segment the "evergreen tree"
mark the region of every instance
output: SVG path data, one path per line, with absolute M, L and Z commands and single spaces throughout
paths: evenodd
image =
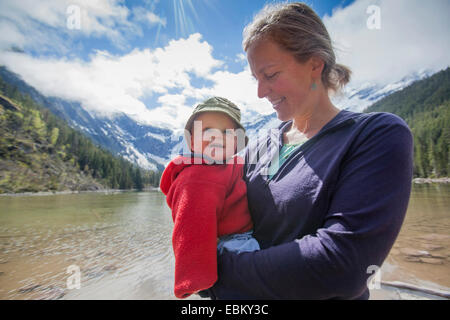
M 82 133 L 69 127 L 67 123 L 56 116 L 43 106 L 36 104 L 31 97 L 21 94 L 17 87 L 7 84 L 0 76 L 0 93 L 4 99 L 10 99 L 17 106 L 18 110 L 7 110 L 1 106 L 0 118 L 1 130 L 8 130 L 13 133 L 11 141 L 4 138 L 5 135 L 0 136 L 0 157 L 4 159 L 16 158 L 22 154 L 18 150 L 16 138 L 19 133 L 31 135 L 35 141 L 47 148 L 46 152 L 59 156 L 63 161 L 70 162 L 81 171 L 92 176 L 111 188 L 132 189 L 142 190 L 145 185 L 159 186 L 159 181 L 142 178 L 161 174 L 145 170 L 120 157 L 114 155 L 110 152 L 96 145 L 86 136 Z M 49 183 L 54 185 L 55 181 L 54 177 L 50 177 Z M 33 148 L 30 144 L 27 148 Z
M 448 177 L 450 174 L 450 156 L 449 152 L 450 138 L 450 67 L 428 78 L 416 82 L 400 91 L 388 96 L 369 107 L 365 112 L 371 112 L 382 111 L 394 113 L 403 118 L 408 124 L 414 136 L 414 177 Z

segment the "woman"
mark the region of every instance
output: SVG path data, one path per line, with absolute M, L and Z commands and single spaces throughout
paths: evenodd
M 218 259 L 219 280 L 208 293 L 215 299 L 369 299 L 367 281 L 375 265 L 380 267 L 388 254 L 399 232 L 408 205 L 412 175 L 412 136 L 405 122 L 396 116 L 385 113 L 362 114 L 338 110 L 330 101 L 328 92 L 337 91 L 350 80 L 350 69 L 336 63 L 329 35 L 320 18 L 304 3 L 292 3 L 265 7 L 245 29 L 243 43 L 251 70 L 258 83 L 258 97 L 269 99 L 282 123 L 279 127 L 279 136 L 272 134 L 249 145 L 246 156 L 245 179 L 247 184 L 249 206 L 254 223 L 254 235 L 261 246 L 261 251 L 238 254 L 225 251 Z

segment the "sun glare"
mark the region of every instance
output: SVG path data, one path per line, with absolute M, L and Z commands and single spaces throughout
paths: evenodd
M 199 22 L 199 17 L 196 9 L 194 5 L 191 0 L 173 0 L 174 18 L 175 24 L 175 28 L 176 36 L 186 37 L 190 34 L 195 32 L 195 23 Z M 197 4 L 199 3 L 204 1 L 198 1 Z

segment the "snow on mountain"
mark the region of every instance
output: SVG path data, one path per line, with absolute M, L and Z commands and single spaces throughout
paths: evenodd
M 246 129 L 246 134 L 251 140 L 256 138 L 260 135 L 265 133 L 268 129 L 277 128 L 281 122 L 277 117 L 275 111 L 271 114 L 267 115 L 261 115 L 254 112 L 248 112 L 250 113 L 243 114 L 241 122 Z
M 379 100 L 410 85 L 416 81 L 430 76 L 434 73 L 429 70 L 421 70 L 421 71 L 411 74 L 394 83 L 391 83 L 383 85 L 369 83 L 365 83 L 356 87 L 350 84 L 346 87 L 342 95 L 338 96 L 332 98 L 332 102 L 339 108 L 356 112 L 363 112 L 368 107 Z

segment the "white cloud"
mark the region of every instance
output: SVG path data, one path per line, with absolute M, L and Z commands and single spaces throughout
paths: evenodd
M 240 63 L 245 63 L 247 62 L 246 57 L 247 56 L 243 53 L 239 53 L 236 55 L 235 62 Z
M 222 66 L 223 63 L 213 58 L 212 54 L 213 48 L 205 41 L 201 42 L 201 35 L 197 33 L 192 35 L 187 39 L 171 40 L 168 46 L 163 49 L 160 48 L 155 51 L 155 58 L 166 68 L 175 72 L 181 70 L 191 72 L 200 77 L 204 77 L 208 75 L 212 69 Z
M 154 12 L 147 9 L 143 7 L 134 7 L 132 10 L 134 16 L 134 20 L 141 22 L 146 22 L 151 25 L 161 25 L 165 27 L 166 27 L 167 23 L 167 19 L 156 14 Z
M 164 26 L 165 27 L 167 23 L 167 22 L 166 18 L 159 17 L 159 16 L 152 12 L 147 12 L 146 17 L 150 24 L 159 24 Z
M 107 37 L 117 46 L 122 48 L 126 45 L 125 37 L 136 34 L 141 34 L 140 27 L 129 21 L 129 9 L 119 0 L 48 0 L 36 2 L 35 0 L 1 0 L 0 5 L 0 19 L 11 22 L 15 27 L 15 32 L 5 41 L 4 37 L 0 38 L 0 49 L 9 48 L 12 41 L 16 45 L 22 45 L 32 49 L 39 49 L 42 53 L 42 47 L 56 49 L 64 53 L 64 42 L 70 42 L 70 39 L 81 36 L 98 37 Z M 72 29 L 68 27 L 68 20 L 73 18 L 79 20 L 80 29 Z M 0 24 L 0 33 L 8 33 L 8 25 Z M 76 13 L 68 8 L 77 8 Z M 71 47 L 66 47 L 65 51 L 69 51 Z
M 22 26 L 29 20 L 34 20 L 52 27 L 63 27 L 66 21 L 65 17 L 66 9 L 69 5 L 68 1 L 49 0 L 43 1 L 38 4 L 32 0 L 24 0 L 20 1 L 8 0 L 1 1 L 0 8 L 2 13 L 1 15 L 9 19 Z
M 226 97 L 241 107 L 242 111 L 244 112 L 248 109 L 253 110 L 259 113 L 266 114 L 274 112 L 274 111 L 270 103 L 265 99 L 259 99 L 257 96 L 257 87 L 256 82 L 252 76 L 248 66 L 244 70 L 238 73 L 234 73 L 227 71 L 220 70 L 209 76 L 207 78 L 214 82 L 214 86 L 210 90 L 216 95 Z
M 6 20 L 2 20 L 0 23 L 0 49 L 2 48 L 21 47 L 25 45 L 26 41 L 24 36 L 18 29 L 14 24 Z
M 377 1 L 369 0 L 359 0 L 347 7 L 334 10 L 332 16 L 325 16 L 323 20 L 332 38 L 339 50 L 337 51 L 338 61 L 351 67 L 354 72 L 354 83 L 368 81 L 383 84 L 395 81 L 411 73 L 422 69 L 439 70 L 450 64 L 448 33 L 450 29 L 450 21 L 447 16 L 450 11 L 450 2 L 446 0 L 436 0 L 424 2 L 417 0 L 381 0 Z M 367 8 L 371 5 L 377 5 L 380 9 L 380 29 L 374 29 L 370 30 L 367 26 L 367 21 L 371 15 L 367 13 Z
M 0 63 L 22 76 L 24 80 L 46 95 L 51 96 L 57 96 L 69 100 L 80 101 L 86 109 L 105 115 L 109 115 L 119 112 L 123 112 L 147 123 L 168 123 L 176 127 L 180 127 L 191 111 L 191 106 L 186 105 L 186 98 L 192 98 L 199 101 L 212 92 L 205 88 L 196 88 L 191 85 L 191 74 L 201 77 L 206 77 L 213 72 L 215 68 L 222 66 L 222 62 L 213 58 L 212 53 L 212 47 L 206 42 L 202 40 L 200 34 L 195 34 L 186 39 L 173 40 L 166 47 L 153 50 L 146 49 L 140 50 L 136 49 L 123 56 L 116 56 L 104 51 L 98 51 L 90 57 L 90 61 L 86 62 L 76 59 L 71 60 L 64 58 L 33 57 L 23 53 L 9 52 L 3 52 L 0 56 Z M 141 100 L 145 97 L 160 95 L 156 105 L 147 108 Z
M 109 116 L 119 112 L 123 112 L 142 122 L 155 125 L 168 124 L 175 128 L 183 127 L 192 110 L 193 105 L 213 95 L 226 97 L 241 106 L 243 114 L 247 110 L 253 110 L 262 113 L 274 112 L 268 102 L 257 98 L 255 81 L 252 77 L 248 67 L 238 73 L 226 72 L 223 62 L 213 58 L 213 49 L 207 42 L 202 40 L 200 34 L 194 34 L 186 39 L 172 40 L 167 46 L 153 50 L 147 49 L 140 50 L 136 49 L 123 56 L 111 54 L 105 51 L 98 51 L 90 57 L 90 61 L 86 62 L 78 59 L 38 57 L 33 57 L 24 53 L 4 52 L 0 55 L 0 63 L 22 76 L 24 80 L 46 95 L 59 97 L 79 102 L 88 110 L 104 116 Z M 200 87 L 194 86 L 194 76 L 208 84 Z M 147 106 L 141 102 L 152 96 L 156 104 Z

